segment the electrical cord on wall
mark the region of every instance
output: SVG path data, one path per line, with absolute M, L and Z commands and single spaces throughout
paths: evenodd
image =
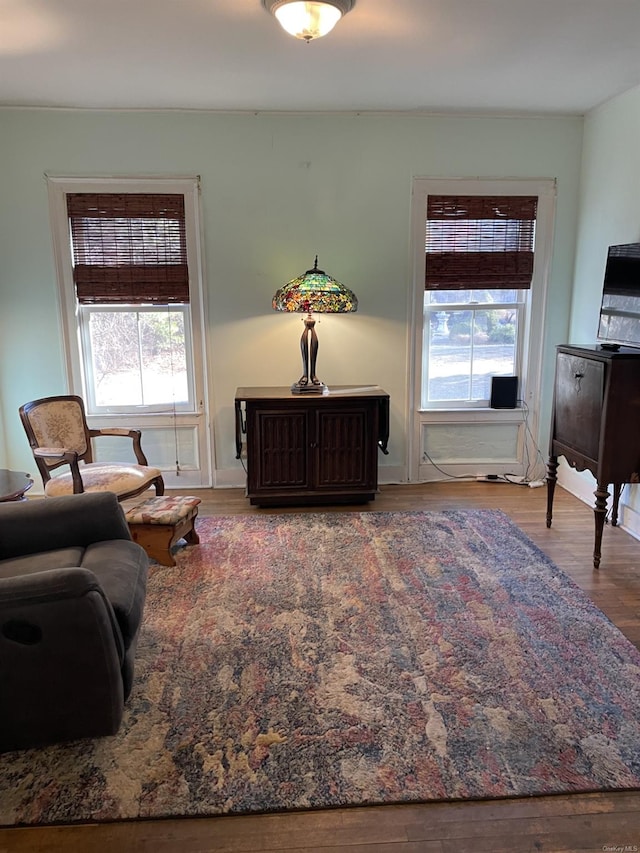
M 525 432 L 529 437 L 535 449 L 535 456 L 533 462 L 530 460 L 528 447 L 528 443 L 525 441 L 524 446 L 527 463 L 524 477 L 530 483 L 532 471 L 535 471 L 535 465 L 540 464 L 545 471 L 546 469 L 546 462 L 539 448 L 530 428 L 529 421 L 529 408 L 527 404 L 524 400 L 518 400 L 524 412 L 524 420 Z
M 487 475 L 481 480 L 487 482 L 503 482 L 513 485 L 530 487 L 532 484 L 543 485 L 543 480 L 532 480 L 532 474 L 535 470 L 535 466 L 539 463 L 545 466 L 545 461 L 529 426 L 529 407 L 523 399 L 517 400 L 523 411 L 525 432 L 535 449 L 535 455 L 532 462 L 529 452 L 529 444 L 525 439 L 524 446 L 524 458 L 525 468 L 523 476 L 508 472 L 498 475 Z M 423 449 L 423 457 L 438 471 L 446 477 L 452 480 L 456 479 L 469 481 L 480 479 L 471 475 L 456 475 L 445 471 Z
M 459 475 L 451 474 L 445 471 L 431 458 L 427 452 L 423 450 L 423 459 L 425 459 L 437 470 L 446 477 L 453 480 L 457 479 L 469 481 L 476 479 L 471 475 Z

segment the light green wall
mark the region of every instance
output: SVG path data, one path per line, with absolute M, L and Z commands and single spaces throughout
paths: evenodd
M 570 320 L 570 341 L 578 344 L 594 342 L 596 337 L 604 271 L 608 246 L 614 243 L 640 242 L 640 88 L 636 88 L 606 103 L 589 114 L 585 120 L 584 150 L 582 167 L 578 233 L 572 306 Z M 623 502 L 640 514 L 640 491 L 636 485 L 623 492 Z M 640 516 L 627 513 L 623 519 L 625 526 L 640 534 Z M 584 489 L 587 494 L 594 488 L 590 474 L 583 474 L 582 479 L 589 485 Z M 582 489 L 574 477 L 573 488 L 582 494 Z
M 378 115 L 304 115 L 22 110 L 0 109 L 0 162 L 3 166 L 0 199 L 0 282 L 3 314 L 0 341 L 0 384 L 5 437 L 3 465 L 28 470 L 34 467 L 16 411 L 24 400 L 66 391 L 44 175 L 201 175 L 216 466 L 221 472 L 235 469 L 232 407 L 235 388 L 240 385 L 287 385 L 299 375 L 299 319 L 271 312 L 270 299 L 276 288 L 311 265 L 317 251 L 321 265 L 355 291 L 361 304 L 358 314 L 323 319 L 318 328 L 320 343 L 318 375 L 329 384 L 378 383 L 390 393 L 392 405 L 390 456 L 380 461 L 394 471 L 404 467 L 410 267 L 410 198 L 412 177 L 553 177 L 558 179 L 557 219 L 545 345 L 545 386 L 551 387 L 554 345 L 567 337 L 583 123 L 577 116 L 544 118 Z M 545 436 L 550 403 L 547 392 L 542 413 L 542 431 Z

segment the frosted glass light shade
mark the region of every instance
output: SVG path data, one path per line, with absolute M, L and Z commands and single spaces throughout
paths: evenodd
M 283 28 L 289 33 L 300 39 L 309 40 L 323 36 L 330 32 L 341 17 L 341 12 L 336 7 L 329 4 L 318 2 L 293 2 L 279 7 L 274 14 Z
M 263 4 L 267 10 L 273 13 L 285 31 L 298 38 L 308 42 L 325 35 L 330 32 L 343 15 L 353 7 L 354 0 L 298 0 L 263 0 Z

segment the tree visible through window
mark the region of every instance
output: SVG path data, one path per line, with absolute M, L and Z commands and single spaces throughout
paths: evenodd
M 171 405 L 183 406 L 189 404 L 190 396 L 185 337 L 185 317 L 181 310 L 172 309 L 102 310 L 92 307 L 83 310 L 83 335 L 86 339 L 86 348 L 89 359 L 88 371 L 91 375 L 94 401 L 96 409 L 133 406 L 140 407 Z

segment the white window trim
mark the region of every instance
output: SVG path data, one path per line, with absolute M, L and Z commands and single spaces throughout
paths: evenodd
M 90 177 L 47 175 L 50 219 L 53 239 L 54 259 L 58 288 L 60 323 L 63 337 L 66 381 L 68 391 L 86 398 L 81 353 L 81 344 L 70 251 L 63 249 L 69 245 L 69 231 L 66 198 L 67 193 L 97 192 L 176 193 L 184 195 L 190 287 L 190 307 L 194 358 L 195 412 L 171 414 L 141 413 L 134 416 L 120 413 L 88 416 L 92 426 L 98 427 L 116 423 L 124 426 L 133 419 L 139 428 L 177 426 L 198 429 L 198 471 L 183 471 L 179 477 L 170 469 L 163 472 L 166 486 L 172 488 L 212 486 L 212 437 L 210 428 L 205 325 L 206 314 L 199 183 L 198 176 Z
M 537 195 L 539 200 L 536 227 L 536 247 L 531 292 L 530 310 L 526 312 L 519 376 L 529 414 L 529 431 L 537 436 L 538 426 L 548 280 L 553 244 L 553 236 L 556 195 L 556 180 L 548 178 L 439 178 L 417 177 L 413 179 L 411 217 L 411 246 L 413 293 L 409 303 L 409 349 L 408 358 L 407 467 L 409 482 L 419 482 L 421 463 L 421 434 L 425 424 L 441 421 L 444 413 L 456 411 L 456 422 L 513 423 L 513 412 L 478 407 L 421 409 L 423 349 L 424 287 L 426 261 L 424 236 L 426 219 L 426 203 L 428 195 Z M 528 435 L 521 438 L 530 441 Z M 536 452 L 529 448 L 530 455 Z

